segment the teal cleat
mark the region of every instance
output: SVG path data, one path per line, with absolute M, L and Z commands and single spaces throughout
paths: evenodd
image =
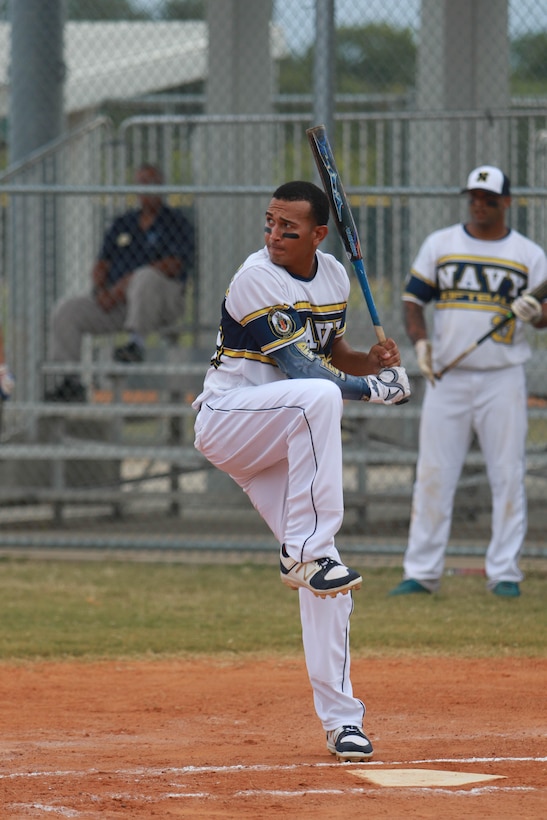
M 501 581 L 494 586 L 492 590 L 493 594 L 503 597 L 519 597 L 521 593 L 520 592 L 519 584 L 515 582 L 505 581 Z
M 431 591 L 417 581 L 411 578 L 402 581 L 400 584 L 389 592 L 389 596 L 402 595 L 421 593 L 431 594 Z

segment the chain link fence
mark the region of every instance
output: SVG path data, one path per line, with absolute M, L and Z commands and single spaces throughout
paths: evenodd
M 340 170 L 353 206 L 374 294 L 385 329 L 398 340 L 413 380 L 414 400 L 403 408 L 348 407 L 343 424 L 347 535 L 404 542 L 408 526 L 422 386 L 401 321 L 401 292 L 413 257 L 427 232 L 465 217 L 466 203 L 457 195 L 470 169 L 481 162 L 500 165 L 511 178 L 513 190 L 512 225 L 545 247 L 547 184 L 547 10 L 533 0 L 447 3 L 443 20 L 432 0 L 257 2 L 252 0 L 69 2 L 64 6 L 61 67 L 53 53 L 52 72 L 32 81 L 36 105 L 61 93 L 63 123 L 29 121 L 10 79 L 16 23 L 12 4 L 0 4 L 0 107 L 3 165 L 0 222 L 4 334 L 8 360 L 17 376 L 14 395 L 2 408 L 0 483 L 0 543 L 97 543 L 126 545 L 231 545 L 235 540 L 266 544 L 270 537 L 243 495 L 225 476 L 207 467 L 193 447 L 192 398 L 198 391 L 214 345 L 222 297 L 228 281 L 246 255 L 263 244 L 262 214 L 275 186 L 289 179 L 315 177 L 305 131 L 320 116 L 329 124 Z M 146 357 L 142 363 L 119 364 L 111 352 L 126 334 L 86 335 L 80 362 L 56 362 L 51 353 L 51 315 L 61 298 L 91 291 L 91 273 L 106 231 L 115 217 L 138 205 L 135 170 L 145 162 L 161 167 L 165 182 L 149 189 L 192 222 L 196 246 L 186 286 L 185 308 L 175 325 L 159 326 L 146 337 Z M 531 332 L 529 457 L 530 549 L 543 539 L 547 452 L 546 334 Z M 488 532 L 490 496 L 480 453 L 472 447 L 460 482 L 452 538 L 471 544 Z M 375 340 L 358 287 L 354 283 L 349 308 L 349 341 L 357 347 L 370 346 Z M 45 401 L 48 386 L 76 370 L 87 390 L 87 402 Z M 18 123 L 25 140 L 34 135 L 40 144 L 22 157 L 13 142 Z M 50 31 L 36 31 L 37 46 L 57 42 Z M 329 40 L 329 12 L 333 13 L 332 49 L 318 49 Z M 46 531 L 70 521 L 70 534 Z M 27 23 L 22 43 L 32 42 L 32 26 Z M 486 89 L 477 73 L 481 68 L 492 81 Z M 32 70 L 31 52 L 20 58 Z M 342 257 L 337 239 L 329 247 Z

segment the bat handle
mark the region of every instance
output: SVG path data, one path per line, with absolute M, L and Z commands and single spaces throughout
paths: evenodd
M 476 341 L 467 348 L 455 359 L 436 373 L 434 375 L 436 379 L 440 380 L 445 373 L 453 368 L 468 355 L 487 339 L 493 335 L 502 327 L 516 317 L 510 309 L 502 320 Z
M 385 342 L 387 337 L 382 326 L 378 325 L 375 325 L 374 327 L 376 334 L 377 340 L 380 344 L 381 343 Z
M 376 334 L 378 342 L 381 343 L 386 341 L 386 336 L 382 326 L 380 320 L 366 274 L 362 258 L 352 259 L 352 264 L 367 305 L 369 312 Z

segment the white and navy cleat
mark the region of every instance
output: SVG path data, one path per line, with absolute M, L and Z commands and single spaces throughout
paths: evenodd
M 345 594 L 352 590 L 358 590 L 362 584 L 362 578 L 357 572 L 330 558 L 323 558 L 307 562 L 299 562 L 291 558 L 283 545 L 280 554 L 280 573 L 282 582 L 293 589 L 304 588 L 310 590 L 314 595 L 324 598 L 328 596 L 333 597 L 340 593 Z
M 373 755 L 373 746 L 360 727 L 348 725 L 327 732 L 327 748 L 330 753 L 336 755 L 337 759 L 343 762 L 358 762 L 362 760 L 370 759 Z

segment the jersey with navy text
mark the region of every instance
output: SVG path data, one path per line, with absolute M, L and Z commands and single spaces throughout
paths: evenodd
M 428 236 L 420 248 L 406 283 L 403 299 L 421 305 L 434 302 L 432 343 L 435 369 L 440 369 L 449 363 L 461 352 L 491 330 L 508 312 L 511 304 L 523 291 L 533 289 L 547 278 L 547 259 L 541 247 L 515 230 L 510 230 L 504 238 L 492 241 L 477 239 L 471 236 L 461 223 L 437 231 Z M 521 364 L 530 356 L 530 349 L 525 337 L 523 323 L 517 319 L 507 323 L 465 358 L 458 366 L 465 369 L 486 370 Z

